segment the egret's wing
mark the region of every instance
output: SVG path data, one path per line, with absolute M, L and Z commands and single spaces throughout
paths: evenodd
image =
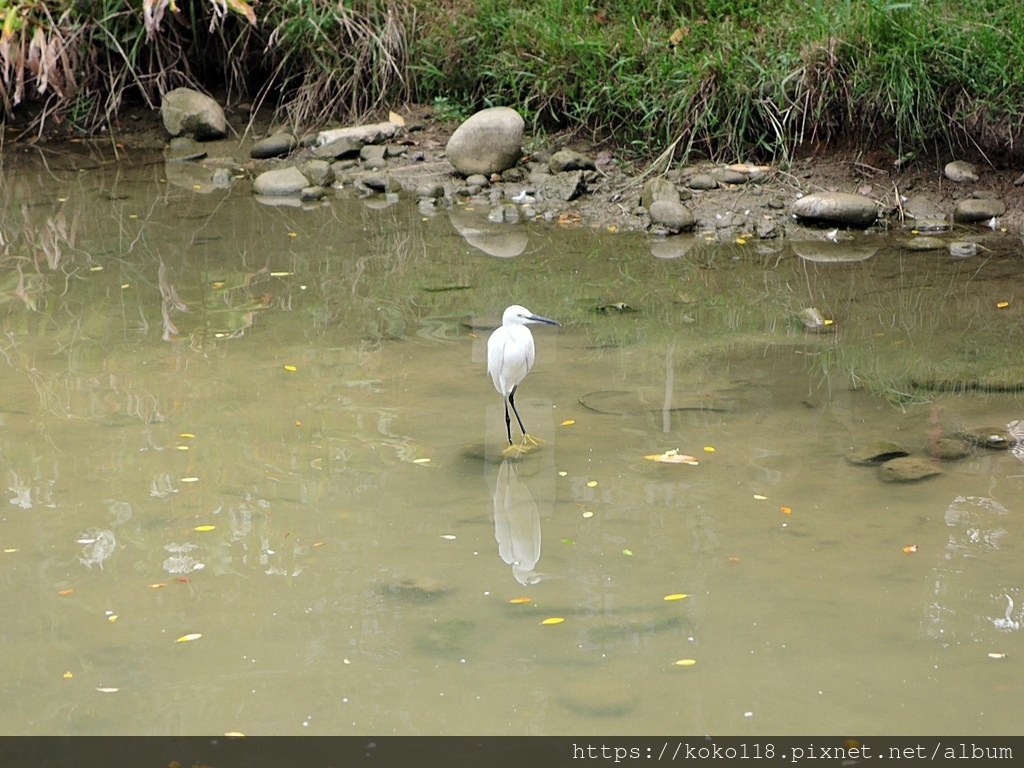
M 507 340 L 507 336 L 503 328 L 498 328 L 490 336 L 487 343 L 487 370 L 497 391 L 504 396 L 508 393 L 503 391 L 500 378 L 504 356 L 504 351 Z

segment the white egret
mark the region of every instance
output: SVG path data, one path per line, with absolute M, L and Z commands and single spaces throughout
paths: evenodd
M 502 318 L 502 325 L 490 335 L 487 345 L 487 369 L 495 388 L 502 396 L 505 403 L 505 419 L 509 444 L 512 445 L 511 422 L 508 409 L 511 404 L 525 441 L 530 439 L 514 402 L 514 396 L 520 384 L 532 367 L 535 359 L 535 347 L 532 334 L 526 326 L 533 323 L 543 323 L 558 326 L 562 325 L 553 320 L 535 315 L 521 305 L 512 305 L 505 309 Z

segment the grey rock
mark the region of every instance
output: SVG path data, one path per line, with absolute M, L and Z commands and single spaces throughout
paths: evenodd
M 287 132 L 280 132 L 264 138 L 254 144 L 250 151 L 250 156 L 255 159 L 265 159 L 284 156 L 288 154 L 298 146 L 298 141 L 295 136 Z
M 728 168 L 720 168 L 712 171 L 710 176 L 720 183 L 734 185 L 745 184 L 749 179 L 747 175 L 739 171 Z
M 1024 186 L 1024 174 L 1023 174 L 1013 181 L 1013 185 L 1016 186 Z
M 319 159 L 331 160 L 357 156 L 364 144 L 358 137 L 350 136 L 343 136 L 321 144 L 317 144 L 312 150 L 313 156 Z
M 942 232 L 947 231 L 951 228 L 951 223 L 943 217 L 921 217 L 912 222 L 912 228 L 918 232 Z
M 980 428 L 973 428 L 958 432 L 956 436 L 965 439 L 978 446 L 995 450 L 1007 450 L 1015 445 L 1017 441 L 1009 431 L 1002 427 L 984 427 Z
M 326 196 L 327 191 L 323 186 L 312 185 L 303 188 L 300 192 L 300 199 L 307 202 L 321 200 Z
M 324 160 L 313 159 L 300 164 L 298 167 L 300 171 L 308 180 L 310 184 L 323 187 L 327 187 L 334 183 L 335 179 L 335 173 L 330 163 Z
M 386 193 L 397 192 L 401 187 L 391 176 L 386 174 L 372 173 L 364 176 L 361 180 L 363 185 L 374 191 Z
M 970 181 L 978 181 L 978 177 L 975 166 L 970 163 L 958 160 L 946 164 L 944 171 L 945 176 L 952 181 L 959 183 Z
M 439 183 L 423 183 L 416 187 L 415 194 L 420 198 L 438 199 L 444 196 L 444 187 Z
M 679 203 L 680 199 L 679 191 L 672 182 L 662 177 L 654 177 L 646 181 L 641 192 L 641 199 L 640 203 L 642 207 L 649 210 L 652 204 L 656 201 L 663 201 Z
M 382 145 L 365 145 L 360 148 L 359 155 L 360 160 L 365 161 L 373 159 L 384 160 L 386 153 L 386 146 Z
M 977 255 L 978 249 L 978 244 L 971 241 L 953 241 L 948 243 L 948 249 L 951 256 L 955 258 L 968 258 Z
M 262 173 L 256 177 L 253 186 L 254 194 L 271 197 L 280 196 L 291 196 L 300 194 L 303 189 L 310 185 L 306 178 L 297 168 L 289 167 L 271 170 Z
M 717 189 L 719 185 L 718 180 L 709 174 L 702 173 L 694 176 L 685 185 L 694 190 L 710 190 Z
M 472 174 L 466 178 L 466 184 L 470 186 L 476 186 L 482 189 L 488 187 L 490 183 L 488 178 L 482 174 Z
M 173 136 L 188 134 L 200 140 L 223 138 L 227 132 L 227 122 L 222 108 L 214 99 L 190 88 L 177 88 L 165 94 L 161 104 L 161 114 L 164 125 L 169 134 Z
M 953 212 L 953 220 L 958 223 L 979 223 L 1003 215 L 1006 211 L 1006 205 L 999 199 L 984 199 L 968 198 L 957 203 Z
M 479 111 L 464 122 L 454 131 L 446 146 L 446 157 L 459 173 L 467 176 L 478 173 L 488 176 L 493 173 L 500 173 L 514 166 L 521 156 L 525 122 L 518 112 L 508 107 L 495 107 Z
M 382 157 L 372 157 L 363 162 L 363 167 L 368 170 L 381 170 L 387 167 L 387 161 Z
M 596 166 L 593 160 L 584 154 L 568 149 L 562 149 L 552 154 L 548 162 L 548 165 L 552 173 L 559 173 L 569 171 L 596 170 Z
M 172 138 L 168 144 L 168 149 L 166 155 L 166 160 L 170 162 L 182 162 L 201 159 L 207 157 L 207 151 L 194 139 L 190 136 L 177 136 Z
M 670 230 L 679 231 L 690 229 L 694 227 L 696 222 L 692 213 L 681 202 L 663 199 L 654 201 L 649 208 L 649 215 L 653 224 L 663 226 Z
M 586 189 L 582 171 L 572 171 L 553 175 L 541 176 L 539 183 L 535 184 L 536 194 L 545 200 L 571 201 L 580 196 Z
M 947 247 L 947 242 L 940 238 L 929 236 L 915 236 L 903 242 L 903 247 L 905 250 L 917 252 L 941 250 Z
M 316 136 L 316 146 L 322 146 L 343 140 L 349 141 L 356 144 L 358 148 L 366 144 L 381 144 L 395 137 L 399 130 L 400 126 L 389 122 L 346 127 L 321 131 Z
M 392 158 L 405 156 L 408 152 L 408 148 L 400 144 L 387 144 L 385 150 L 385 158 Z
M 755 232 L 759 239 L 770 239 L 782 236 L 784 233 L 778 223 L 775 219 L 760 219 L 755 226 Z
M 834 192 L 824 192 L 806 195 L 793 203 L 792 212 L 802 220 L 820 223 L 839 224 L 866 228 L 876 220 L 878 212 L 877 205 L 874 200 L 857 194 Z
M 886 482 L 914 482 L 938 475 L 942 473 L 932 460 L 915 456 L 907 456 L 886 461 L 879 469 L 881 479 Z

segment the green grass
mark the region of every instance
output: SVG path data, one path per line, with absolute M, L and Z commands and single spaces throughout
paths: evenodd
M 1020 144 L 1024 115 L 1024 19 L 1015 0 L 885 2 L 881 0 L 437 0 L 266 0 L 258 4 L 178 1 L 176 13 L 166 0 L 151 3 L 163 16 L 146 18 L 143 0 L 82 0 L 72 5 L 49 0 L 0 0 L 0 111 L 5 120 L 29 100 L 43 105 L 42 118 L 87 132 L 112 122 L 126 100 L 158 105 L 160 94 L 177 85 L 196 85 L 234 102 L 248 98 L 299 128 L 381 114 L 410 100 L 437 106 L 440 116 L 453 120 L 491 104 L 519 108 L 536 132 L 568 129 L 654 157 L 672 144 L 678 156 L 695 154 L 732 159 L 784 159 L 802 146 L 838 141 L 888 147 L 895 152 L 964 149 L 1006 153 Z M 47 66 L 31 66 L 32 49 Z

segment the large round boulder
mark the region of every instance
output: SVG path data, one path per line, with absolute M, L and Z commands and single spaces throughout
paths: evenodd
M 801 220 L 826 224 L 835 224 L 859 227 L 867 227 L 877 219 L 878 207 L 875 201 L 863 195 L 837 192 L 823 192 L 806 195 L 793 203 L 792 212 Z
M 525 122 L 516 110 L 506 107 L 494 107 L 477 112 L 458 127 L 450 138 L 446 148 L 446 157 L 461 175 L 499 173 L 514 166 L 521 156 Z
M 227 133 L 227 123 L 222 107 L 211 97 L 189 88 L 177 88 L 165 94 L 161 106 L 161 114 L 165 128 L 171 136 L 189 135 L 201 140 L 223 138 Z

